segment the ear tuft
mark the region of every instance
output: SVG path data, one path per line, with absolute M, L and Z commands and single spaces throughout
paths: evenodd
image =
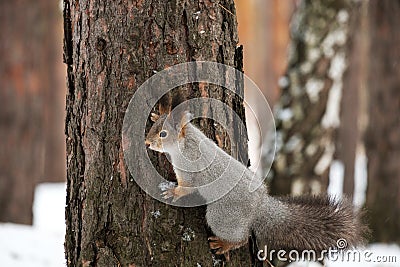
M 181 118 L 179 125 L 180 134 L 179 135 L 180 138 L 185 137 L 186 131 L 186 124 L 190 122 L 193 118 L 193 116 L 190 112 L 186 111 L 184 111 Z
M 182 126 L 190 122 L 193 118 L 193 114 L 189 113 L 191 112 L 185 111 L 184 110 L 183 115 L 181 119 L 181 124 Z
M 156 122 L 159 118 L 160 116 L 159 115 L 155 113 L 151 113 L 150 119 L 152 122 Z

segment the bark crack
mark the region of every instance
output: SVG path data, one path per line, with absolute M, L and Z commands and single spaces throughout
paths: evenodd
M 185 43 L 187 44 L 186 49 L 186 58 L 187 62 L 189 62 L 193 60 L 193 48 L 190 41 L 190 30 L 188 24 L 188 18 L 186 9 L 184 9 L 182 15 L 182 25 L 184 29 L 185 37 Z
M 143 236 L 146 246 L 146 250 L 147 262 L 151 262 L 151 257 L 152 259 L 153 254 L 147 229 L 148 227 L 148 218 L 147 195 L 142 195 L 143 203 L 143 207 L 142 212 L 143 210 L 142 224 L 142 228 Z

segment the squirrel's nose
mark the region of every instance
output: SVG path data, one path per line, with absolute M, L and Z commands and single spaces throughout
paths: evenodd
M 149 148 L 150 146 L 150 142 L 146 141 L 145 142 L 146 148 Z

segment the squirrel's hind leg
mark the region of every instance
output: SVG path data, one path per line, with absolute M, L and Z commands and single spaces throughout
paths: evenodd
M 247 240 L 239 242 L 231 242 L 223 240 L 216 236 L 212 236 L 208 238 L 209 245 L 211 250 L 212 250 L 218 255 L 224 254 L 225 257 L 228 262 L 229 260 L 229 251 L 235 249 L 239 248 L 247 243 Z

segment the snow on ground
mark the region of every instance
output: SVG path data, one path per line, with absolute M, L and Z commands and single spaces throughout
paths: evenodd
M 6 223 L 0 223 L 0 267 L 61 267 L 66 266 L 64 256 L 64 246 L 63 248 L 65 230 L 64 221 L 65 193 L 65 184 L 55 183 L 57 184 L 42 184 L 36 187 L 33 211 L 34 215 L 33 226 L 22 225 Z
M 328 262 L 327 267 L 396 267 L 400 266 L 400 246 L 393 244 L 370 244 L 367 248 L 362 250 L 356 251 L 357 253 L 345 257 L 345 259 L 349 258 L 351 260 L 340 261 L 342 260 Z
M 395 244 L 371 244 L 365 248 L 361 249 L 356 249 L 350 250 L 341 254 L 336 254 L 336 256 L 331 255 L 330 259 L 325 262 L 325 267 L 396 267 L 400 266 L 400 247 Z M 298 261 L 300 262 L 295 262 L 289 265 L 289 267 L 321 267 L 322 265 L 316 262 Z
M 64 221 L 65 193 L 65 184 L 56 184 L 42 184 L 37 187 L 35 193 L 35 199 L 33 208 L 34 216 L 34 225 L 32 226 L 4 223 L 0 223 L 0 267 L 65 267 L 64 250 L 63 246 L 65 229 Z M 360 261 L 356 260 L 344 261 L 333 261 L 327 262 L 326 267 L 396 267 L 400 266 L 400 247 L 396 245 L 376 244 L 371 244 L 364 250 L 360 250 Z M 292 267 L 320 267 L 319 263 L 301 262 L 296 262 L 289 265 Z
M 65 214 L 66 192 L 66 184 L 62 183 L 44 183 L 37 186 L 35 190 L 35 196 L 33 206 L 33 224 L 36 228 L 45 229 L 46 231 L 65 234 Z
M 28 266 L 33 267 L 58 267 L 65 266 L 63 247 L 63 234 L 49 233 L 48 231 L 29 226 L 13 224 L 0 224 L 0 266 L 7 267 L 24 267 Z

